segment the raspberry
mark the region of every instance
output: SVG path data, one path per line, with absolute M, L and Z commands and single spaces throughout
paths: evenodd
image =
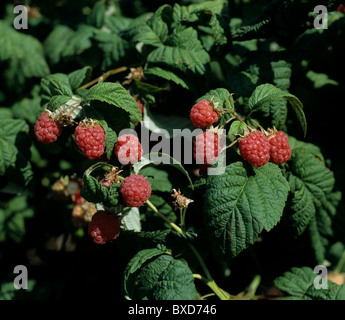
M 151 194 L 151 184 L 141 175 L 133 174 L 123 180 L 120 187 L 120 191 L 123 201 L 127 207 L 138 207 L 142 206 L 144 202 L 148 200 Z
M 94 242 L 98 244 L 104 244 L 109 241 L 117 238 L 120 232 L 120 223 L 117 218 L 113 215 L 103 210 L 99 210 L 92 217 L 92 219 L 88 227 L 88 231 L 89 235 L 93 238 Z
M 218 119 L 218 115 L 213 106 L 208 100 L 204 99 L 199 102 L 195 104 L 192 108 L 190 112 L 190 118 L 194 126 L 198 128 L 205 128 L 216 122 Z
M 139 140 L 138 137 L 133 134 L 124 134 L 119 137 L 117 142 L 115 146 L 114 152 L 119 161 L 123 164 L 134 163 L 138 161 L 141 157 L 143 153 L 143 150 Z
M 273 163 L 278 164 L 285 163 L 286 161 L 290 159 L 292 150 L 288 140 L 288 138 L 284 132 L 282 131 L 278 131 L 278 133 L 275 129 L 272 134 L 268 136 L 268 140 L 270 145 L 270 161 Z
M 48 144 L 53 142 L 57 140 L 61 133 L 61 126 L 59 122 L 54 120 L 50 117 L 48 112 L 43 112 L 37 120 L 35 124 L 34 130 L 36 137 L 38 141 L 44 144 Z
M 267 138 L 263 132 L 259 131 L 253 131 L 239 142 L 239 150 L 242 157 L 246 160 L 254 167 L 259 167 L 265 165 L 269 161 L 270 155 L 269 151 L 270 149 L 270 145 Z
M 209 166 L 214 162 L 219 155 L 222 147 L 221 141 L 219 136 L 210 131 L 205 131 L 199 134 L 198 134 L 194 142 L 193 154 L 194 158 L 198 164 Z M 205 169 L 205 166 L 200 166 L 204 169 Z
M 92 160 L 100 157 L 103 155 L 105 147 L 105 139 L 106 135 L 102 126 L 98 124 L 96 124 L 91 121 L 91 123 L 83 122 L 78 125 L 75 130 L 75 141 L 79 148 L 88 159 Z

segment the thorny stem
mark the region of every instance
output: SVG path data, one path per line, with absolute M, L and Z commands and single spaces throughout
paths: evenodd
M 108 77 L 111 75 L 113 75 L 127 70 L 127 68 L 128 67 L 124 66 L 122 67 L 121 67 L 114 69 L 108 71 L 99 77 L 93 80 L 78 88 L 77 90 L 84 89 L 88 88 L 89 87 L 98 82 L 102 82 Z
M 192 251 L 196 257 L 204 272 L 206 276 L 206 277 L 199 275 L 198 278 L 202 280 L 205 284 L 209 286 L 216 295 L 222 300 L 229 300 L 231 296 L 220 288 L 218 286 L 212 277 L 203 259 L 197 250 L 192 244 L 188 243 L 189 246 Z M 160 212 L 159 211 L 151 201 L 147 200 L 146 203 L 152 210 L 156 213 L 176 231 L 180 234 L 184 235 L 184 233 L 181 228 L 172 222 L 165 216 Z

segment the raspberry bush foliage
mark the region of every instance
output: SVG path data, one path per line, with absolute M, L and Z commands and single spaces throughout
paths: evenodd
M 25 0 L 28 16 L 28 28 L 16 30 L 13 25 L 13 1 L 1 1 L 0 40 L 1 87 L 0 92 L 0 299 L 56 299 L 95 298 L 95 289 L 102 293 L 101 298 L 143 300 L 246 300 L 261 299 L 344 300 L 345 244 L 345 215 L 342 198 L 344 175 L 342 154 L 343 121 L 340 115 L 344 85 L 344 46 L 345 16 L 337 1 L 315 0 L 205 1 L 192 0 L 170 1 L 127 1 L 113 0 L 53 1 Z M 13 287 L 13 267 L 20 264 L 28 268 L 28 290 L 18 290 Z M 328 28 L 318 29 L 313 27 L 315 5 L 325 5 L 328 10 Z M 325 265 L 328 271 L 327 288 L 314 287 L 316 265 Z

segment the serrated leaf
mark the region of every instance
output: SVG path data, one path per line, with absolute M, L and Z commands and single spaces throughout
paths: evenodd
M 140 172 L 143 176 L 148 177 L 152 177 L 152 179 L 150 179 L 151 189 L 154 191 L 167 192 L 171 192 L 173 188 L 173 186 L 170 180 L 169 179 L 169 173 L 161 168 L 157 168 L 156 166 L 146 166 L 140 170 Z
M 57 25 L 50 33 L 45 40 L 44 43 L 45 52 L 47 56 L 49 62 L 53 64 L 57 64 L 60 60 L 64 52 L 66 46 L 70 41 L 73 38 L 74 32 L 72 29 L 67 26 L 63 25 Z
M 92 67 L 88 66 L 86 66 L 81 69 L 77 70 L 76 70 L 68 74 L 69 83 L 71 87 L 72 90 L 74 91 L 80 87 L 86 81 L 90 78 L 92 71 Z
M 25 219 L 29 218 L 33 216 L 34 212 L 33 208 L 29 207 L 28 204 L 27 197 L 22 195 L 16 196 L 9 200 L 7 204 L 4 209 L 0 208 L 0 242 L 4 242 L 5 240 L 10 239 L 18 243 L 20 243 L 25 235 L 26 228 L 25 227 Z
M 247 129 L 247 126 L 245 122 L 237 120 L 236 120 L 232 122 L 230 128 L 228 132 L 228 136 L 231 141 L 235 140 L 236 136 L 239 135 L 243 135 L 245 130 Z
M 178 47 L 164 46 L 156 49 L 151 52 L 148 57 L 148 62 L 165 65 L 175 68 L 184 72 L 189 70 L 195 73 L 200 74 L 204 74 L 206 70 L 205 66 L 210 60 L 208 53 L 203 49 L 195 51 L 192 49 L 186 49 Z
M 222 108 L 233 109 L 234 107 L 234 101 L 232 96 L 228 90 L 223 88 L 218 88 L 216 89 L 211 90 L 197 100 L 196 102 L 198 102 L 204 99 L 211 101 L 212 98 L 215 103 L 218 103 L 218 108 Z
M 129 262 L 124 272 L 124 289 L 127 294 L 128 294 L 127 282 L 128 282 L 131 275 L 135 273 L 138 269 L 140 269 L 143 264 L 154 257 L 157 256 L 164 254 L 164 251 L 160 248 L 154 248 L 150 249 L 145 249 L 138 252 Z
M 25 145 L 21 145 L 20 135 L 22 134 L 26 135 L 28 131 L 28 126 L 24 120 L 14 119 L 0 119 L 0 176 L 5 174 L 6 171 L 9 167 L 14 166 L 17 159 L 18 153 L 24 148 L 28 147 Z
M 99 122 L 102 126 L 104 130 L 106 135 L 105 144 L 105 150 L 107 157 L 108 161 L 110 159 L 113 153 L 114 148 L 115 144 L 116 143 L 118 138 L 116 132 L 111 128 L 110 128 L 105 120 L 100 120 Z
M 60 95 L 54 95 L 50 100 L 47 105 L 47 109 L 48 109 L 53 112 L 55 111 L 63 105 L 67 103 L 71 98 L 70 96 Z
M 158 47 L 162 45 L 165 41 L 168 34 L 168 24 L 164 21 L 164 17 L 170 13 L 171 9 L 170 5 L 163 5 L 157 9 L 150 19 L 144 25 L 140 25 L 136 28 L 134 37 L 133 37 L 132 41 L 137 42 L 141 42 L 147 45 L 150 45 Z
M 341 286 L 327 280 L 327 289 L 322 287 L 317 289 L 314 284 L 315 278 L 319 275 L 310 268 L 308 267 L 299 267 L 301 268 L 294 267 L 289 271 L 284 273 L 284 275 L 275 279 L 274 284 L 280 289 L 285 292 L 294 300 L 345 300 L 345 285 Z
M 57 73 L 56 74 L 52 74 L 45 77 L 41 79 L 42 98 L 49 101 L 53 96 L 57 96 L 60 95 L 65 96 L 72 97 L 73 94 L 69 81 L 67 74 Z
M 263 229 L 270 230 L 278 223 L 282 215 L 289 189 L 289 185 L 283 176 L 278 166 L 270 163 L 258 168 L 254 168 L 255 175 L 251 175 L 243 166 L 242 162 L 235 162 L 226 167 L 225 174 L 214 176 L 208 176 L 206 184 L 205 200 L 203 211 L 207 227 L 213 248 L 217 257 L 223 259 L 227 256 L 235 256 L 252 244 Z
M 328 243 L 328 238 L 333 235 L 332 225 L 332 221 L 336 211 L 336 207 L 340 200 L 339 194 L 333 192 L 335 180 L 333 172 L 328 169 L 325 164 L 319 149 L 314 145 L 296 141 L 290 138 L 292 149 L 292 155 L 289 161 L 289 178 L 292 194 L 292 202 L 289 203 L 289 209 L 293 214 L 289 217 L 298 232 L 303 232 L 306 223 L 308 223 L 308 229 L 316 258 L 318 262 L 322 263 L 325 256 L 325 249 Z
M 24 84 L 26 79 L 34 77 L 42 77 L 49 74 L 50 70 L 44 56 L 43 46 L 35 37 L 16 30 L 2 21 L 0 21 L 0 31 L 1 35 L 0 42 L 0 61 L 5 61 L 9 63 L 3 72 L 6 74 L 6 85 L 16 86 Z
M 127 127 L 131 126 L 133 128 L 136 126 L 137 122 L 142 120 L 142 116 L 139 108 L 135 100 L 128 92 L 123 86 L 117 83 L 112 83 L 106 82 L 97 84 L 90 89 L 84 99 L 91 102 L 95 100 L 107 103 L 109 105 L 106 105 L 101 108 L 102 113 L 106 113 L 105 119 L 111 119 L 112 113 L 114 107 L 119 108 L 123 110 L 128 113 L 130 118 L 130 122 Z M 98 110 L 98 105 L 94 107 Z M 112 122 L 109 120 L 108 125 Z M 111 127 L 115 130 L 116 128 Z M 114 116 L 116 117 L 116 113 Z
M 153 67 L 146 69 L 144 72 L 144 74 L 153 75 L 167 80 L 172 81 L 177 84 L 182 86 L 184 88 L 188 89 L 188 85 L 186 84 L 184 80 L 179 77 L 174 73 L 168 70 L 165 70 L 161 68 L 157 67 Z
M 105 21 L 106 7 L 103 1 L 97 1 L 94 5 L 91 11 L 87 17 L 87 20 L 88 24 L 92 25 L 97 28 L 101 28 L 104 24 Z
M 114 207 L 118 205 L 119 201 L 119 191 L 120 183 L 113 183 L 110 187 L 104 186 L 94 177 L 90 174 L 95 170 L 100 169 L 104 166 L 109 166 L 108 164 L 99 162 L 93 165 L 84 172 L 83 177 L 83 185 L 80 194 L 83 198 L 90 202 L 95 203 L 101 203 L 107 207 Z
M 308 226 L 311 220 L 315 215 L 315 207 L 312 199 L 312 195 L 308 191 L 305 184 L 300 180 L 294 176 L 290 176 L 289 181 L 291 191 L 293 195 L 292 199 L 289 201 L 289 205 L 288 207 L 291 214 L 288 219 L 297 236 L 301 235 L 305 230 Z
M 62 52 L 62 57 L 68 57 L 81 54 L 88 49 L 92 47 L 92 38 L 96 29 L 92 26 L 83 24 L 79 24 L 77 29 L 69 39 L 69 41 L 65 44 L 64 49 Z
M 256 88 L 250 97 L 248 101 L 248 105 L 252 112 L 258 111 L 266 104 L 272 101 L 279 99 L 285 99 L 290 102 L 290 104 L 293 108 L 302 127 L 304 135 L 306 135 L 307 125 L 305 116 L 303 110 L 303 105 L 299 99 L 293 95 L 289 93 L 285 92 L 271 84 L 263 84 L 256 87 Z
M 138 284 L 139 299 L 160 300 L 196 300 L 198 297 L 194 282 L 193 275 L 185 260 L 181 259 L 175 259 L 174 257 L 164 254 L 166 255 L 157 255 L 153 260 L 148 262 L 137 272 L 136 277 Z

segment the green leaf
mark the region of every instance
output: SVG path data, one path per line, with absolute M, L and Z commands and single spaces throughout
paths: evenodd
M 43 92 L 42 97 L 47 100 L 49 100 L 54 96 L 60 95 L 65 96 L 72 97 L 73 94 L 69 81 L 67 74 L 57 73 L 56 74 L 52 74 L 45 77 L 41 79 L 41 87 Z
M 298 268 L 294 267 L 289 271 L 284 273 L 284 275 L 275 279 L 274 284 L 280 289 L 288 294 L 290 299 L 297 300 L 345 300 L 345 285 L 337 285 L 331 281 L 327 281 L 327 289 L 320 287 L 322 288 L 317 289 L 314 284 L 315 278 L 320 275 L 314 272 L 310 267 L 302 267 Z
M 50 73 L 49 67 L 45 59 L 44 54 L 43 47 L 39 40 L 30 35 L 15 30 L 13 26 L 9 26 L 4 22 L 0 20 L 0 32 L 1 36 L 0 41 L 0 61 L 8 62 L 8 64 L 3 71 L 6 75 L 6 84 L 13 86 L 23 85 L 28 78 L 38 77 L 42 77 Z
M 50 33 L 45 40 L 44 43 L 45 52 L 49 62 L 54 65 L 58 63 L 63 55 L 65 48 L 72 38 L 73 38 L 74 32 L 72 29 L 67 26 L 63 25 L 57 25 Z
M 77 55 L 81 55 L 84 52 L 92 47 L 92 38 L 96 29 L 92 26 L 83 24 L 79 24 L 77 29 L 69 39 L 69 41 L 65 44 L 64 49 L 62 52 L 62 57 L 69 57 Z M 66 35 L 69 36 L 69 34 Z
M 245 122 L 237 120 L 236 120 L 232 122 L 230 128 L 228 132 L 228 136 L 231 141 L 233 141 L 236 139 L 236 135 L 243 135 L 245 131 L 247 128 L 247 126 Z
M 178 29 L 171 35 L 168 43 L 153 50 L 147 57 L 147 61 L 155 64 L 168 66 L 185 72 L 190 71 L 197 74 L 204 74 L 206 70 L 205 65 L 210 62 L 210 56 L 204 49 L 199 39 L 196 31 L 192 28 L 188 28 L 186 29 Z
M 28 131 L 28 126 L 24 120 L 14 119 L 0 119 L 0 176 L 5 174 L 6 170 L 10 167 L 15 165 L 18 155 L 21 151 L 27 147 L 26 145 L 22 145 L 19 143 L 23 142 L 20 138 L 24 133 L 25 137 Z
M 171 11 L 171 7 L 168 5 L 163 5 L 157 9 L 150 19 L 148 20 L 146 24 L 137 26 L 134 37 L 132 39 L 133 42 L 142 42 L 147 45 L 158 47 L 162 45 L 165 41 L 168 35 L 168 24 L 164 21 Z
M 176 259 L 170 255 L 163 254 L 159 255 L 155 255 L 154 259 L 148 262 L 143 266 L 140 269 L 136 274 L 139 297 L 135 298 L 154 300 L 197 300 L 198 297 L 194 282 L 193 275 L 185 260 L 181 259 Z
M 173 188 L 173 184 L 172 183 L 169 179 L 169 173 L 161 168 L 159 168 L 156 166 L 146 166 L 140 170 L 140 174 L 141 174 L 146 177 L 152 177 L 151 181 L 150 179 L 151 189 L 154 191 L 167 192 L 171 192 Z
M 131 126 L 133 128 L 136 126 L 137 122 L 142 120 L 142 116 L 139 108 L 135 100 L 128 92 L 123 86 L 117 83 L 112 83 L 106 82 L 97 84 L 90 89 L 87 93 L 85 97 L 86 100 L 91 102 L 95 100 L 107 103 L 108 105 L 101 108 L 99 105 L 95 105 L 95 108 L 101 110 L 103 114 L 106 113 L 105 119 L 111 119 L 114 107 L 119 108 L 123 110 L 128 113 L 130 118 L 130 122 L 127 127 Z M 107 124 L 111 126 L 111 120 Z M 117 117 L 116 116 L 116 112 L 113 116 Z M 115 130 L 117 128 L 111 127 Z
M 169 81 L 172 81 L 177 84 L 182 86 L 184 88 L 188 89 L 188 85 L 186 84 L 184 80 L 179 77 L 174 73 L 170 71 L 157 67 L 153 67 L 146 69 L 144 72 L 145 75 L 152 75 L 165 79 Z
M 198 99 L 196 102 L 198 102 L 204 99 L 208 100 L 209 102 L 213 98 L 215 103 L 218 103 L 218 107 L 221 108 L 234 109 L 234 101 L 232 96 L 228 90 L 223 88 L 216 88 L 218 89 L 211 90 L 207 93 Z
M 305 116 L 303 110 L 303 105 L 299 99 L 293 95 L 282 90 L 278 88 L 271 84 L 264 84 L 258 86 L 254 91 L 248 101 L 248 105 L 252 112 L 258 111 L 266 104 L 272 101 L 279 99 L 286 99 L 291 105 L 296 113 L 298 119 L 302 127 L 304 135 L 306 135 L 307 125 Z
M 77 70 L 76 70 L 68 74 L 69 83 L 71 87 L 72 90 L 74 91 L 87 81 L 88 81 L 91 75 L 92 71 L 92 67 L 88 66 L 86 66 L 81 69 Z
M 102 126 L 104 130 L 106 135 L 105 144 L 105 150 L 107 157 L 108 161 L 110 159 L 113 153 L 114 148 L 115 144 L 116 143 L 118 138 L 116 132 L 111 128 L 110 128 L 105 120 L 100 120 L 99 122 Z
M 119 63 L 123 63 L 123 59 L 129 54 L 129 50 L 131 49 L 130 44 L 119 35 L 117 34 L 107 32 L 103 29 L 95 31 L 94 39 L 97 43 L 97 47 L 102 50 L 103 56 L 101 58 L 102 62 L 101 67 L 102 70 L 106 70 Z
M 156 256 L 158 256 L 164 254 L 164 250 L 161 249 L 163 248 L 154 248 L 150 249 L 145 249 L 138 252 L 129 262 L 124 272 L 124 289 L 127 294 L 128 294 L 127 284 L 130 278 L 136 271 L 140 269 L 145 262 L 151 259 Z
M 308 227 L 311 239 L 311 244 L 313 248 L 318 262 L 322 263 L 325 256 L 326 248 L 328 243 L 327 239 L 333 235 L 332 222 L 338 204 L 341 196 L 333 191 L 335 180 L 333 172 L 326 167 L 325 163 L 318 147 L 311 144 L 300 142 L 290 136 L 292 151 L 292 155 L 289 164 L 288 178 L 291 189 L 291 199 L 288 206 L 290 213 L 288 219 L 296 229 L 299 235 Z
M 87 20 L 88 24 L 92 25 L 97 28 L 101 28 L 104 24 L 105 21 L 106 7 L 103 1 L 97 1 L 94 5 L 89 15 L 87 16 Z
M 67 103 L 71 98 L 70 96 L 60 95 L 56 95 L 52 97 L 47 105 L 47 109 L 48 109 L 53 112 L 55 111 L 63 105 Z
M 100 169 L 104 166 L 109 167 L 106 163 L 99 162 L 90 167 L 84 172 L 83 177 L 83 186 L 81 190 L 80 195 L 88 201 L 94 203 L 101 203 L 107 207 L 114 207 L 118 205 L 119 201 L 119 191 L 120 183 L 113 183 L 110 187 L 104 186 L 97 179 L 91 175 L 95 170 Z
M 0 243 L 10 239 L 18 243 L 20 243 L 25 235 L 26 231 L 25 224 L 25 220 L 33 216 L 34 212 L 33 208 L 28 206 L 27 197 L 22 195 L 13 197 L 6 205 L 3 210 L 0 206 Z
M 330 80 L 328 75 L 324 73 L 317 73 L 311 70 L 310 70 L 306 73 L 306 77 L 311 80 L 314 84 L 314 88 L 317 89 L 327 85 L 332 85 L 337 86 L 340 84 L 336 81 L 331 79 Z
M 281 218 L 289 190 L 289 186 L 286 180 L 283 176 L 278 166 L 270 163 L 258 168 L 253 168 L 255 175 L 253 175 L 244 168 L 242 162 L 235 162 L 226 167 L 225 173 L 221 175 L 209 176 L 206 183 L 205 201 L 203 209 L 207 227 L 213 248 L 217 257 L 223 259 L 226 257 L 234 257 L 253 243 L 263 229 L 270 230 L 278 223 Z

